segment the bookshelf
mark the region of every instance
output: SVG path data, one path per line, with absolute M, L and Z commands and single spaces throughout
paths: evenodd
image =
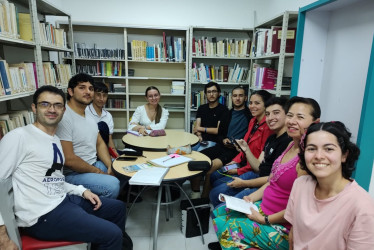
M 145 91 L 148 86 L 156 86 L 161 92 L 160 106 L 167 106 L 169 117 L 166 129 L 186 130 L 187 126 L 187 99 L 185 94 L 188 90 L 186 47 L 188 39 L 188 28 L 154 27 L 144 27 L 126 26 L 115 24 L 89 23 L 73 23 L 74 47 L 74 54 L 64 54 L 63 59 L 76 64 L 76 72 L 84 72 L 93 75 L 96 81 L 101 81 L 107 84 L 110 90 L 107 106 L 107 110 L 111 112 L 115 125 L 113 138 L 117 141 L 121 139 L 127 128 L 128 122 L 137 106 L 146 104 Z M 165 52 L 164 41 L 168 44 L 173 44 L 172 52 L 167 48 L 167 58 Z M 182 84 L 182 91 L 174 92 L 174 84 Z M 66 27 L 67 23 L 60 23 L 61 27 Z M 120 107 L 116 104 L 121 103 Z
M 190 89 L 188 98 L 189 108 L 189 119 L 192 123 L 195 118 L 198 106 L 204 103 L 204 99 L 203 95 L 204 85 L 210 81 L 215 81 L 221 86 L 221 96 L 225 96 L 224 104 L 229 106 L 231 102 L 229 95 L 234 87 L 240 85 L 249 87 L 251 59 L 251 49 L 253 29 L 241 28 L 233 28 L 201 27 L 190 27 L 189 56 L 189 77 Z M 192 129 L 190 124 L 189 129 Z
M 3 74 L 1 74 L 1 80 L 0 103 L 0 114 L 6 116 L 6 114 L 18 110 L 30 109 L 31 98 L 36 88 L 45 85 L 53 85 L 65 89 L 69 80 L 71 76 L 71 69 L 70 65 L 64 65 L 53 60 L 53 53 L 63 52 L 72 52 L 71 48 L 72 42 L 71 38 L 72 30 L 68 29 L 65 31 L 59 29 L 47 21 L 48 16 L 63 16 L 67 21 L 67 23 L 71 23 L 70 15 L 60 10 L 54 6 L 42 0 L 2 0 L 1 6 L 5 12 L 3 10 L 3 17 L 9 17 L 10 22 L 1 22 L 0 43 L 0 55 L 2 62 Z M 45 30 L 48 26 L 48 32 Z
M 261 89 L 261 80 L 259 78 L 261 67 L 270 68 L 268 77 L 275 79 L 275 87 L 267 85 L 266 89 L 277 96 L 286 95 L 290 95 L 291 82 L 294 53 L 295 42 L 297 30 L 295 29 L 297 24 L 298 12 L 290 11 L 285 11 L 285 12 L 255 26 L 254 29 L 254 34 L 255 46 L 253 49 L 251 66 L 252 72 L 250 89 L 253 90 Z M 263 76 L 267 73 L 263 72 Z

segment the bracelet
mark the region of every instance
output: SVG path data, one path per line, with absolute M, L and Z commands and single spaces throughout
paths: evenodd
M 265 222 L 267 225 L 271 225 L 270 221 L 269 220 L 268 215 L 266 215 L 264 216 Z
M 205 133 L 207 133 L 207 128 L 205 126 Z

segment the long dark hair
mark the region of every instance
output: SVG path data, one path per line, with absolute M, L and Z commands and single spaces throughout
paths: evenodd
M 162 107 L 158 104 L 156 108 L 156 110 L 155 123 L 159 123 L 161 118 L 162 112 Z M 146 90 L 145 93 L 145 97 L 147 97 L 148 91 L 152 90 L 156 90 L 160 96 L 160 92 L 157 87 L 153 86 L 149 86 Z
M 335 136 L 343 154 L 348 153 L 347 157 L 345 162 L 342 162 L 342 174 L 345 179 L 349 179 L 355 169 L 354 165 L 358 158 L 360 153 L 360 150 L 355 143 L 350 142 L 351 134 L 343 123 L 338 121 L 334 122 L 328 122 L 312 124 L 307 130 L 305 137 L 301 140 L 300 145 L 300 153 L 299 153 L 301 169 L 306 170 L 310 176 L 311 175 L 315 180 L 316 178 L 307 167 L 305 161 L 304 152 L 305 154 L 305 147 L 307 140 L 308 136 L 312 133 L 318 131 L 325 131 L 334 135 Z

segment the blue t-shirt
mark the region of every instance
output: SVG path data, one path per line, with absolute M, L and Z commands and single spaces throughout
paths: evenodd
M 245 109 L 241 109 L 243 110 L 232 110 L 232 116 L 231 120 L 229 124 L 227 136 L 229 138 L 233 137 L 235 139 L 242 139 L 247 131 L 248 128 L 248 124 L 249 120 L 245 111 Z

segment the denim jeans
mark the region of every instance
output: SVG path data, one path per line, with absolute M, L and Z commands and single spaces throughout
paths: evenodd
M 204 146 L 199 143 L 201 142 L 198 142 L 194 147 L 193 145 L 192 150 L 196 151 L 200 151 L 199 152 L 205 149 L 212 147 L 216 145 L 216 142 L 211 141 L 207 141 L 208 143 L 208 145 Z
M 234 196 L 244 190 L 246 188 L 232 188 L 228 186 L 227 187 L 227 183 L 232 181 L 232 177 L 225 176 L 220 174 L 215 171 L 211 176 L 211 181 L 213 188 L 210 193 L 209 196 L 210 200 L 214 207 L 215 207 L 221 203 L 218 198 L 219 194 L 222 193 L 227 195 Z M 231 175 L 234 177 L 238 177 L 244 180 L 255 179 L 253 178 L 257 178 L 260 176 L 258 174 L 253 172 L 254 171 L 249 171 L 239 176 L 237 175 Z M 258 190 L 256 189 L 251 192 Z M 212 178 L 213 176 L 214 180 Z
M 115 199 L 118 197 L 120 189 L 120 184 L 119 180 L 115 177 L 110 175 L 91 173 L 80 173 L 75 172 L 68 174 L 65 178 L 66 182 L 77 185 L 82 185 L 86 188 L 90 189 L 94 193 L 101 197 L 113 198 Z M 103 162 L 97 160 L 93 165 L 101 170 L 106 173 L 107 172 L 107 168 Z
M 105 198 L 101 198 L 102 205 L 97 211 L 93 210 L 93 206 L 90 201 L 75 195 L 67 195 L 65 199 L 53 210 L 39 218 L 37 223 L 30 227 L 24 228 L 27 234 L 39 239 L 53 241 L 58 240 L 91 242 L 94 248 L 102 250 L 122 249 L 122 233 L 125 229 L 126 211 L 126 207 L 124 203 L 118 200 Z

